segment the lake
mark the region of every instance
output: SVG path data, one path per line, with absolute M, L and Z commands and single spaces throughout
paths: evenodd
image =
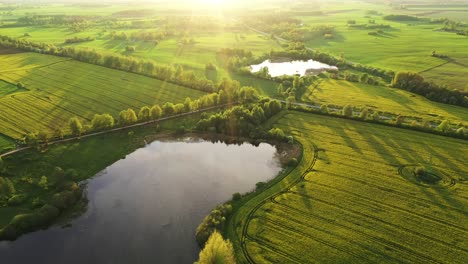
M 304 76 L 311 73 L 319 73 L 328 70 L 338 70 L 337 66 L 331 66 L 314 60 L 302 61 L 278 62 L 274 62 L 267 60 L 257 65 L 250 65 L 252 73 L 259 72 L 262 68 L 267 67 L 269 71 L 270 77 L 277 77 L 285 75 L 297 75 Z
M 60 263 L 101 263 L 193 263 L 198 257 L 199 250 L 194 237 L 196 228 L 205 216 L 217 205 L 231 198 L 233 193 L 252 191 L 258 181 L 268 181 L 277 175 L 281 170 L 277 156 L 276 148 L 268 144 L 261 144 L 257 147 L 249 144 L 229 145 L 190 139 L 178 141 L 158 141 L 138 150 L 112 165 L 88 181 L 86 189 L 89 204 L 86 212 L 71 222 L 71 226 L 64 228 L 55 226 L 48 229 L 24 235 L 14 242 L 0 242 L 0 263 L 45 263 L 49 264 Z

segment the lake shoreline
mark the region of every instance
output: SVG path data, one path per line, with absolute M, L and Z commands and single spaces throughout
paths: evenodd
M 185 143 L 198 143 L 202 142 L 221 143 L 228 145 L 235 144 L 237 145 L 248 144 L 255 146 L 265 143 L 275 147 L 277 155 L 275 155 L 283 168 L 292 155 L 293 157 L 297 151 L 297 150 L 289 144 L 281 142 L 276 142 L 269 140 L 255 140 L 244 137 L 237 137 L 211 133 L 193 133 L 179 134 L 171 132 L 163 132 L 159 133 L 147 134 L 139 138 L 139 146 L 132 153 L 136 152 L 156 142 L 168 142 L 172 143 L 176 142 Z M 74 226 L 73 221 L 86 214 L 89 204 L 93 201 L 88 201 L 86 195 L 83 195 L 81 199 L 68 208 L 62 211 L 58 217 L 53 220 L 50 224 L 40 227 L 40 229 L 45 230 L 57 228 L 63 228 L 67 229 Z M 85 179 L 79 182 L 82 187 L 90 180 L 94 180 L 99 174 L 95 175 L 82 177 Z M 131 154 L 127 154 L 119 160 L 126 160 Z M 23 239 L 23 235 L 32 231 L 35 233 L 35 229 L 22 234 L 20 239 Z M 279 175 L 275 174 L 269 181 L 274 179 Z M 244 192 L 247 190 L 237 189 L 236 191 Z M 228 196 L 222 203 L 229 200 Z M 251 191 L 247 191 L 249 194 Z

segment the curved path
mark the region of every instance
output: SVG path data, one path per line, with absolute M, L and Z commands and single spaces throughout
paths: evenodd
M 307 174 L 312 171 L 318 157 L 318 153 L 319 149 L 313 142 L 307 142 L 312 146 L 313 150 L 313 155 L 310 160 L 304 160 L 304 158 L 310 158 L 304 156 L 304 148 L 302 159 L 297 167 L 291 171 L 280 181 L 274 185 L 269 188 L 273 188 L 279 184 L 292 173 L 299 168 L 300 163 L 304 162 L 308 164 L 306 169 L 300 174 L 300 177 L 293 179 L 291 183 L 281 190 L 279 190 L 261 201 L 248 213 L 247 219 L 242 229 L 242 235 L 241 233 L 240 243 L 244 257 L 248 263 L 254 264 L 255 262 L 251 256 L 247 248 L 246 240 L 254 241 L 258 243 L 262 242 L 250 236 L 248 232 L 249 225 L 255 213 L 264 205 L 268 202 L 273 201 L 277 197 L 291 190 L 292 188 L 303 180 L 304 180 Z M 290 259 L 293 262 L 301 263 L 298 261 L 293 259 Z M 280 251 L 276 251 L 277 254 L 284 255 Z M 289 258 L 290 256 L 283 255 L 286 257 Z M 300 145 L 304 146 L 303 144 Z

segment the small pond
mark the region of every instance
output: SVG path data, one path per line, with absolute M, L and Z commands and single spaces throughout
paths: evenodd
M 0 242 L 0 262 L 20 264 L 25 263 L 71 264 L 76 263 L 98 264 L 111 263 L 192 263 L 197 259 L 199 250 L 194 238 L 195 229 L 205 216 L 218 204 L 230 199 L 235 192 L 247 192 L 255 188 L 255 183 L 272 179 L 281 170 L 277 156 L 276 148 L 268 144 L 261 144 L 257 147 L 249 144 L 233 145 L 186 139 L 172 142 L 158 141 L 138 150 L 112 165 L 88 181 L 86 190 L 89 203 L 87 211 L 65 228 L 55 226 L 48 229 L 24 235 L 14 242 Z
M 250 65 L 252 73 L 259 72 L 262 68 L 267 67 L 269 71 L 270 77 L 277 77 L 285 75 L 297 75 L 304 76 L 310 74 L 319 73 L 328 70 L 338 70 L 337 66 L 331 66 L 314 60 L 302 61 L 278 62 L 274 62 L 267 60 L 257 65 Z

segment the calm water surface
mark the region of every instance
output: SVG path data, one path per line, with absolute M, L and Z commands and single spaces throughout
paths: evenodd
M 269 60 L 267 60 L 257 65 L 251 65 L 251 71 L 255 73 L 261 70 L 262 68 L 267 67 L 269 71 L 270 76 L 275 77 L 286 75 L 294 75 L 298 74 L 301 76 L 305 76 L 308 71 L 319 72 L 331 69 L 335 70 L 339 69 L 335 66 L 331 66 L 317 61 L 312 60 L 304 61 L 279 62 L 272 62 Z
M 106 169 L 88 182 L 87 191 L 89 206 L 87 212 L 72 222 L 72 226 L 67 228 L 55 227 L 25 235 L 13 242 L 0 242 L 0 263 L 10 264 L 23 263 L 81 263 L 153 263 L 193 263 L 197 258 L 199 250 L 194 239 L 195 229 L 212 208 L 231 197 L 234 192 L 246 192 L 252 190 L 257 182 L 270 180 L 281 170 L 276 155 L 276 148 L 265 143 L 257 147 L 249 144 L 235 145 L 197 141 L 198 142 L 155 142 L 129 155 Z

